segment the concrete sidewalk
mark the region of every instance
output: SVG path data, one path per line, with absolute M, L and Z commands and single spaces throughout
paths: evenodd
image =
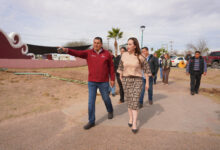
M 96 120 L 97 126 L 87 131 L 82 129 L 83 125 L 87 122 L 87 102 L 83 102 L 75 104 L 61 110 L 56 110 L 51 112 L 10 120 L 0 123 L 0 150 L 125 150 L 143 150 L 141 149 L 160 150 L 168 149 L 183 150 L 187 149 L 194 150 L 220 150 L 220 105 L 214 102 L 205 96 L 199 95 L 191 96 L 188 88 L 185 83 L 171 81 L 169 86 L 167 86 L 160 83 L 154 87 L 154 104 L 150 105 L 146 102 L 147 94 L 145 96 L 145 103 L 139 114 L 138 123 L 140 130 L 138 134 L 134 135 L 128 125 L 128 116 L 126 104 L 117 104 L 119 96 L 113 97 L 112 101 L 114 105 L 114 112 L 115 116 L 112 120 L 108 120 L 106 110 L 102 101 L 97 101 L 96 108 Z
M 202 95 L 190 95 L 189 89 L 180 83 L 171 82 L 169 86 L 160 84 L 155 86 L 154 93 L 154 105 L 149 105 L 147 101 L 147 94 L 145 94 L 145 102 L 144 107 L 140 110 L 139 114 L 138 123 L 140 129 L 150 129 L 168 131 L 173 131 L 193 133 L 197 132 L 202 133 L 216 134 L 220 134 L 220 105 L 215 103 L 208 98 Z M 97 124 L 101 124 L 111 126 L 127 126 L 128 120 L 127 104 L 117 104 L 119 97 L 113 97 L 112 101 L 114 104 L 114 108 L 115 118 L 112 120 L 107 120 L 107 115 L 105 107 L 103 102 L 96 106 L 96 112 Z M 87 115 L 80 121 L 87 123 Z

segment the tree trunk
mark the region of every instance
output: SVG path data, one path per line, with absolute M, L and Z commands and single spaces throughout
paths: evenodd
M 115 49 L 115 57 L 117 57 L 118 48 L 118 44 L 116 38 L 114 43 Z

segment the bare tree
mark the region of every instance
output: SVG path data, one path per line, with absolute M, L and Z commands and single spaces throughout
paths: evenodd
M 81 46 L 90 45 L 90 44 L 84 41 L 74 41 L 70 42 L 66 42 L 68 43 L 64 44 L 64 47 L 74 47 Z
M 191 55 L 194 53 L 190 50 L 185 50 L 184 53 L 184 55 L 188 55 L 186 54 Z
M 171 54 L 173 54 L 177 56 L 178 55 L 178 51 L 176 50 L 172 50 Z
M 67 47 L 76 47 L 81 46 L 92 45 L 85 41 L 71 41 L 73 42 L 68 42 L 62 46 Z M 108 43 L 103 43 L 103 48 L 107 50 L 112 49 L 113 49 L 112 46 L 109 46 Z
M 197 44 L 196 45 L 192 43 L 187 44 L 187 49 L 188 49 L 195 52 L 196 51 L 200 51 L 202 55 L 207 55 L 209 50 L 209 47 L 208 49 L 207 44 L 205 40 L 199 40 Z

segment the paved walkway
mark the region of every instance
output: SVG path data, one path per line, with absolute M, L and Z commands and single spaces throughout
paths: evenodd
M 87 121 L 87 102 L 81 102 L 60 110 L 28 117 L 15 119 L 13 120 L 0 123 L 0 150 L 82 150 L 125 150 L 140 150 L 144 149 L 157 150 L 169 149 L 182 150 L 190 149 L 189 150 L 220 150 L 220 105 L 204 96 L 200 95 L 191 96 L 188 88 L 188 84 L 183 82 L 177 82 L 171 81 L 169 86 L 163 85 L 159 82 L 154 88 L 154 103 L 151 107 L 146 101 L 147 94 L 145 97 L 145 103 L 139 114 L 138 125 L 140 129 L 139 133 L 134 136 L 130 129 L 127 125 L 128 119 L 127 107 L 126 104 L 117 104 L 119 96 L 113 97 L 112 101 L 114 105 L 114 112 L 115 116 L 112 120 L 108 120 L 106 111 L 102 101 L 97 101 L 96 112 L 97 126 L 87 131 L 83 130 L 82 127 Z

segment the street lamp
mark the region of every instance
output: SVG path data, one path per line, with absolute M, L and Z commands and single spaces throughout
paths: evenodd
M 142 32 L 141 41 L 141 49 L 143 46 L 143 32 L 145 28 L 145 26 L 143 25 L 141 26 L 140 27 Z
M 110 38 L 108 37 L 107 36 L 108 46 L 108 51 L 109 49 L 109 42 Z

